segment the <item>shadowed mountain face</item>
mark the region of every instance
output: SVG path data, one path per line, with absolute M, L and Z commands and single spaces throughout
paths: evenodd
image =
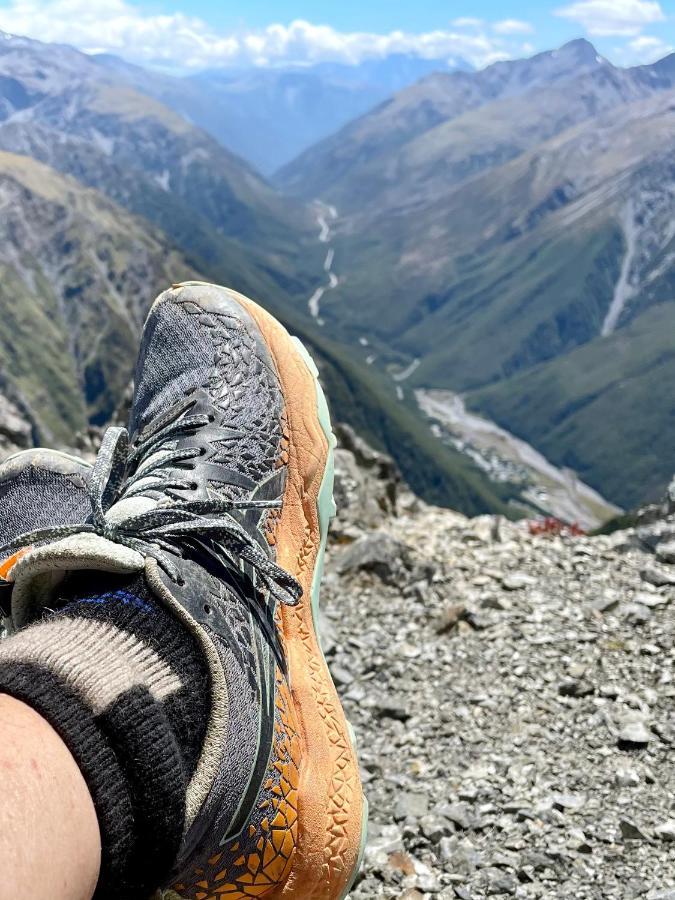
M 316 147 L 281 172 L 278 182 L 305 196 L 318 196 L 337 207 L 333 264 L 343 278 L 334 302 L 321 307 L 326 326 L 352 342 L 366 334 L 385 359 L 419 360 L 406 386 L 468 391 L 468 404 L 491 415 L 499 424 L 534 444 L 556 464 L 574 467 L 585 480 L 616 502 L 628 506 L 660 493 L 673 465 L 665 448 L 675 435 L 675 411 L 666 388 L 675 378 L 673 323 L 675 176 L 672 161 L 675 148 L 675 65 L 672 60 L 630 70 L 617 69 L 598 57 L 589 43 L 575 42 L 559 51 L 465 75 L 430 76 Z
M 139 329 L 155 294 L 168 283 L 195 275 L 185 258 L 168 244 L 165 237 L 97 193 L 28 158 L 0 152 L 0 307 L 3 324 L 0 334 L 0 390 L 30 426 L 34 439 L 66 444 L 90 422 L 107 422 L 131 376 Z

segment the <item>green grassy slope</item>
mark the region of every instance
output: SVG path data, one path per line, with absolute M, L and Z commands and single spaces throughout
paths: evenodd
M 413 356 L 423 356 L 423 361 L 413 380 L 420 385 L 453 386 L 462 390 L 490 383 L 557 356 L 594 338 L 599 332 L 611 301 L 623 251 L 623 235 L 613 222 L 591 229 L 566 230 L 545 241 L 538 232 L 517 245 L 504 247 L 486 260 L 478 259 L 458 282 L 449 284 L 447 294 L 434 297 L 434 309 L 406 333 L 402 346 Z M 438 333 L 447 336 L 441 347 L 434 341 Z
M 578 471 L 583 479 L 627 508 L 660 496 L 675 466 L 675 306 L 672 302 L 651 307 L 628 326 L 605 338 L 600 338 L 564 356 L 536 367 L 530 371 L 469 394 L 468 402 L 538 447 L 556 464 L 569 466 Z

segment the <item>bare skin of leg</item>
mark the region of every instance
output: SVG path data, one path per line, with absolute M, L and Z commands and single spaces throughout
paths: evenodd
M 87 786 L 70 752 L 53 728 L 30 707 L 6 695 L 0 695 L 0 873 L 0 900 L 45 900 L 91 900 L 98 879 L 101 848 L 97 817 Z

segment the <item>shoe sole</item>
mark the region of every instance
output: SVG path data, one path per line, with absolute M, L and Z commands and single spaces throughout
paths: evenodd
M 299 789 L 299 822 L 298 843 L 292 866 L 283 884 L 266 896 L 271 900 L 344 900 L 358 873 L 365 846 L 367 827 L 367 805 L 362 791 L 351 726 L 346 719 L 322 650 L 317 630 L 320 587 L 329 523 L 335 512 L 333 493 L 335 439 L 315 363 L 298 338 L 292 338 L 279 322 L 254 302 L 232 290 L 222 289 L 250 315 L 261 331 L 278 372 L 285 401 L 289 441 L 288 477 L 282 513 L 276 528 L 277 562 L 297 577 L 304 589 L 303 598 L 296 607 L 281 607 L 281 620 L 289 670 L 289 680 L 303 744 L 303 761 Z

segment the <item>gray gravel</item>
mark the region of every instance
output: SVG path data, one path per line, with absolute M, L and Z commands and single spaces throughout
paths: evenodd
M 531 536 L 526 526 L 488 517 L 470 520 L 451 512 L 425 507 L 392 479 L 388 468 L 359 470 L 360 442 L 347 432 L 338 461 L 338 498 L 342 509 L 329 550 L 323 594 L 326 652 L 356 734 L 371 815 L 370 834 L 363 869 L 350 897 L 356 898 L 571 898 L 675 898 L 675 685 L 673 678 L 675 615 L 675 568 L 666 562 L 671 550 L 654 555 L 660 540 L 649 543 L 632 531 L 599 538 Z

